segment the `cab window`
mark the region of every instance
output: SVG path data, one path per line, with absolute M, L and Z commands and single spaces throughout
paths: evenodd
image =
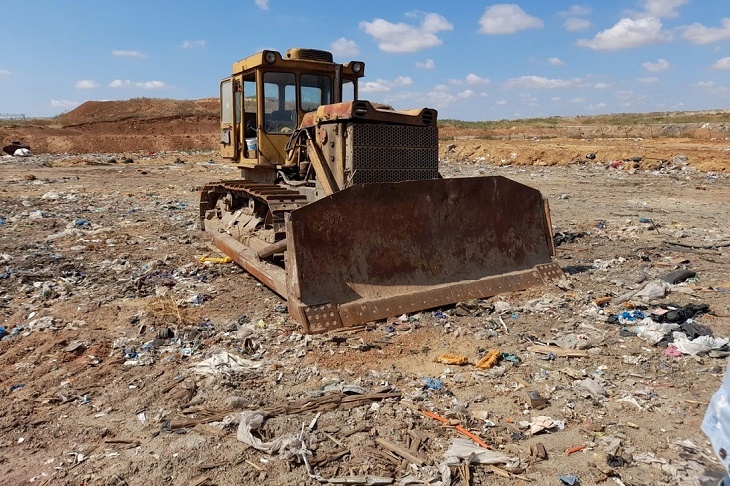
M 294 73 L 268 72 L 264 74 L 264 108 L 265 122 L 264 129 L 267 133 L 274 134 L 290 134 L 296 127 L 297 118 L 296 103 L 296 82 Z
M 342 86 L 342 102 L 349 101 L 355 101 L 355 85 L 353 81 L 347 79 L 343 79 Z
M 307 74 L 303 74 L 300 79 L 301 87 L 300 105 L 303 112 L 315 111 L 320 105 L 332 104 L 332 83 L 330 77 Z

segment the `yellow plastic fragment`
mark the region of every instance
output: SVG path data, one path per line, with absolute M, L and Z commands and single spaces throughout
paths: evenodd
M 491 349 L 487 354 L 478 361 L 475 365 L 476 368 L 485 370 L 490 368 L 495 365 L 498 360 L 500 356 L 500 351 L 497 349 Z
M 468 359 L 467 357 L 455 354 L 448 353 L 440 355 L 437 359 L 438 362 L 450 365 L 463 365 L 468 364 Z
M 217 263 L 221 264 L 228 263 L 232 261 L 231 257 L 227 256 L 223 257 L 211 257 L 203 256 L 198 258 L 198 261 L 202 263 L 208 262 L 213 263 Z

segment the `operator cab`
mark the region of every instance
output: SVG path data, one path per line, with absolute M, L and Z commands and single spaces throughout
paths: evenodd
M 343 64 L 335 63 L 330 52 L 311 49 L 289 49 L 283 58 L 278 51 L 263 51 L 233 64 L 233 75 L 220 82 L 221 116 L 221 155 L 238 163 L 244 178 L 268 183 L 275 179 L 277 166 L 282 166 L 286 160 L 286 144 L 292 134 L 298 127 L 305 113 L 315 111 L 319 106 L 358 99 L 358 79 L 364 75 L 364 63 L 356 61 Z

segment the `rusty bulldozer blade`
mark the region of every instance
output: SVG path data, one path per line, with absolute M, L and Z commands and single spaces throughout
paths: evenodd
M 500 176 L 441 179 L 353 186 L 295 210 L 289 214 L 286 224 L 286 295 L 290 312 L 303 326 L 306 332 L 316 333 L 475 298 L 489 297 L 501 293 L 526 289 L 564 275 L 552 258 L 554 250 L 547 202 L 537 190 Z

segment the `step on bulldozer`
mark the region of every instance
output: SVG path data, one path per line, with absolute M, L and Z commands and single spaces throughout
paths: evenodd
M 500 176 L 442 178 L 439 172 L 437 110 L 427 108 L 404 111 L 359 99 L 357 87 L 366 67 L 359 61 L 336 64 L 330 52 L 312 49 L 290 49 L 283 54 L 267 49 L 233 64 L 233 74 L 220 82 L 221 119 L 220 132 L 221 155 L 241 169 L 241 178 L 208 184 L 202 188 L 200 202 L 200 227 L 213 237 L 214 245 L 287 301 L 289 311 L 307 333 L 317 333 L 469 300 L 530 288 L 564 275 L 555 262 L 548 203 L 537 190 Z

